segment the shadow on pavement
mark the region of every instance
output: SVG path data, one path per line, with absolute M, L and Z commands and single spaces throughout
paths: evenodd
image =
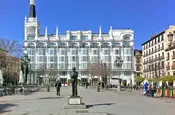
M 8 109 L 9 107 L 16 106 L 18 105 L 14 104 L 0 104 L 0 114 L 11 112 L 13 110 L 5 110 Z
M 37 98 L 40 99 L 60 99 L 65 97 L 43 97 L 41 98 Z
M 116 103 L 100 103 L 102 104 L 97 104 L 87 105 L 87 109 L 88 108 L 96 106 L 100 106 L 107 105 L 112 105 Z

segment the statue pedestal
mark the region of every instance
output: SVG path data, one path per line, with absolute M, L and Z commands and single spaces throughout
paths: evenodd
M 68 105 L 66 105 L 65 104 L 64 109 L 86 109 L 86 105 L 83 103 L 82 102 L 82 98 L 80 96 L 76 96 L 74 97 L 72 96 L 68 98 Z

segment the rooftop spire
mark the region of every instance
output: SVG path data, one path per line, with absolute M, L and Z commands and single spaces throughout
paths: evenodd
M 36 1 L 34 0 L 30 0 L 30 13 L 29 17 L 37 18 L 36 17 L 36 9 L 35 5 Z
M 100 25 L 99 30 L 99 36 L 101 39 L 102 34 L 102 30 Z

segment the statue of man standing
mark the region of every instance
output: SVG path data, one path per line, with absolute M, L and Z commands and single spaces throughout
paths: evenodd
M 71 76 L 72 90 L 72 96 L 74 97 L 78 95 L 77 92 L 77 82 L 78 72 L 77 72 L 75 67 L 72 68 Z

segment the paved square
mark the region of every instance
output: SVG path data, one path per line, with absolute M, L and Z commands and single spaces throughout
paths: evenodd
M 142 93 L 134 92 L 126 92 L 108 91 L 104 91 L 98 92 L 95 90 L 90 89 L 86 89 L 83 87 L 79 87 L 78 91 L 79 95 L 83 98 L 83 102 L 90 108 L 83 110 L 66 110 L 63 108 L 64 104 L 68 102 L 68 96 L 70 96 L 71 92 L 71 87 L 62 87 L 61 90 L 61 96 L 56 96 L 56 93 L 55 88 L 52 88 L 51 92 L 37 92 L 26 96 L 22 95 L 10 96 L 0 97 L 0 114 L 5 115 L 175 115 L 175 100 L 171 99 L 161 98 L 151 98 L 143 96 Z

